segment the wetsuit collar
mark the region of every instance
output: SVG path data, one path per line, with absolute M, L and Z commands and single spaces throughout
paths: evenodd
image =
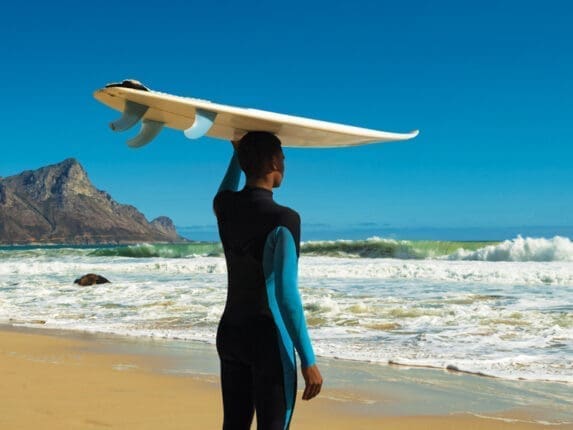
M 261 191 L 268 194 L 272 195 L 273 193 L 272 191 L 265 188 L 255 186 L 245 185 L 244 189 L 250 191 Z

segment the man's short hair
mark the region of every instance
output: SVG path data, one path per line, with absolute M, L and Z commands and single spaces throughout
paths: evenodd
M 272 164 L 274 156 L 281 154 L 281 141 L 273 133 L 262 131 L 252 131 L 243 136 L 239 142 L 237 149 L 238 157 L 241 168 L 245 173 L 248 178 L 259 178 L 272 171 Z

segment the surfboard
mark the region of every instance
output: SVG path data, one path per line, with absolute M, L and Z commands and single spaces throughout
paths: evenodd
M 164 126 L 183 131 L 187 138 L 196 139 L 205 136 L 228 140 L 237 140 L 249 131 L 268 131 L 278 136 L 283 146 L 294 147 L 316 147 L 329 148 L 408 140 L 417 136 L 419 130 L 403 133 L 381 131 L 255 109 L 232 106 L 195 98 L 174 95 L 152 90 L 135 80 L 128 79 L 118 83 L 112 83 L 94 92 L 95 99 L 116 110 L 122 112 L 122 116 L 110 124 L 112 130 L 121 132 L 129 129 L 141 122 L 140 133 L 127 141 L 128 146 L 137 148 L 145 145 L 155 138 Z

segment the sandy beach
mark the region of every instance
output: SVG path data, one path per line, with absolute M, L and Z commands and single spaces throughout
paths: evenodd
M 118 353 L 98 344 L 97 338 L 83 339 L 72 336 L 4 327 L 0 332 L 0 402 L 2 409 L 0 416 L 0 429 L 95 429 L 106 428 L 127 429 L 219 429 L 222 421 L 222 411 L 217 375 L 173 375 L 157 370 L 169 367 L 168 359 L 160 354 Z M 381 429 L 539 429 L 548 427 L 541 424 L 522 421 L 516 412 L 506 420 L 483 418 L 468 415 L 398 416 L 364 410 L 358 402 L 352 403 L 352 391 L 329 393 L 328 381 L 322 396 L 310 402 L 298 401 L 291 429 Z M 343 406 L 333 398 L 346 398 Z M 565 429 L 570 425 L 550 426 Z

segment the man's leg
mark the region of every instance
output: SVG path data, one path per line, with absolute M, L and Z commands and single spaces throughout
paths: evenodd
M 231 361 L 221 360 L 221 380 L 223 401 L 224 417 L 223 430 L 246 430 L 250 429 L 254 413 L 254 407 L 253 390 L 250 367 L 237 362 Z
M 217 337 L 217 348 L 221 365 L 221 381 L 224 415 L 223 430 L 249 430 L 253 419 L 254 411 L 253 384 L 250 364 L 246 361 L 248 348 L 245 342 L 244 330 L 235 326 L 222 323 L 218 326 Z
M 296 369 L 294 363 L 282 356 L 281 351 L 282 347 L 274 325 L 265 327 L 258 327 L 259 338 L 256 344 L 256 359 L 254 360 L 253 373 L 255 403 L 257 418 L 257 429 L 262 430 L 286 430 L 290 424 L 296 391 Z

